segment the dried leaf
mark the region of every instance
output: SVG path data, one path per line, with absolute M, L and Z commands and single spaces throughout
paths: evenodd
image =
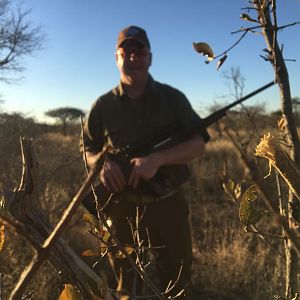
M 223 64 L 227 58 L 227 55 L 226 54 L 218 61 L 217 65 L 217 69 L 218 71 Z
M 5 230 L 4 225 L 1 225 L 0 228 L 0 252 L 1 252 L 4 246 L 5 238 Z
M 99 257 L 101 256 L 101 252 L 97 249 L 86 249 L 88 250 L 84 250 L 81 254 L 81 256 L 86 257 Z
M 90 224 L 96 229 L 100 232 L 101 232 L 101 230 L 98 219 L 92 214 L 89 214 L 87 213 L 83 215 L 83 220 L 86 222 Z
M 59 300 L 80 300 L 82 299 L 80 294 L 77 288 L 74 286 L 70 284 L 65 284 L 64 287 L 64 289 L 60 295 L 58 299 Z
M 126 258 L 125 254 L 121 251 L 119 249 L 115 255 L 116 258 L 121 259 L 122 259 Z M 127 255 L 131 255 L 134 249 L 134 248 L 130 246 L 126 246 L 125 248 L 124 246 L 124 250 L 129 254 Z
M 206 43 L 202 42 L 198 42 L 200 43 L 193 43 L 193 46 L 196 51 L 201 54 L 208 57 L 206 63 L 208 63 L 213 60 L 215 56 L 213 51 L 211 47 Z
M 223 186 L 224 191 L 233 202 L 236 202 L 240 196 L 241 190 L 241 186 L 238 182 L 238 184 L 234 184 L 236 183 L 231 179 L 228 179 L 228 180 L 222 183 L 222 188 Z
M 110 237 L 110 233 L 106 230 L 102 230 L 102 235 L 103 233 L 102 238 L 104 242 L 108 242 L 108 240 Z
M 241 195 L 242 188 L 240 183 L 238 183 L 235 188 L 234 193 L 236 198 L 237 198 L 238 200 Z
M 240 18 L 247 21 L 258 23 L 258 21 L 252 18 L 247 14 L 244 13 L 240 15 Z
M 280 118 L 277 123 L 277 124 L 280 130 L 284 131 L 287 125 L 287 123 L 286 119 L 282 117 L 283 118 Z
M 3 195 L 0 199 L 0 210 L 4 210 L 5 208 L 5 198 Z

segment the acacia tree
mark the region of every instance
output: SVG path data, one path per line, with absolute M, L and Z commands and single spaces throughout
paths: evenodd
M 44 39 L 40 26 L 35 26 L 27 20 L 29 11 L 23 11 L 21 7 L 18 7 L 15 11 L 12 7 L 12 4 L 10 0 L 0 0 L 0 80 L 8 83 L 18 78 L 17 74 L 21 73 L 24 69 L 23 60 L 25 56 L 32 55 L 41 49 Z
M 81 110 L 76 108 L 68 107 L 62 107 L 64 108 L 59 108 L 47 111 L 45 114 L 46 115 L 53 118 L 62 125 L 62 133 L 67 136 L 67 125 L 76 120 L 79 120 L 80 116 L 84 116 L 86 114 Z

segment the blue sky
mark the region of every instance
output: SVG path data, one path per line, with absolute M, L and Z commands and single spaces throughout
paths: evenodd
M 23 0 L 23 8 L 32 10 L 28 17 L 34 24 L 41 25 L 47 37 L 43 50 L 33 57 L 27 57 L 24 62 L 26 69 L 23 80 L 17 84 L 9 85 L 1 83 L 0 93 L 4 102 L 2 110 L 22 112 L 30 116 L 41 118 L 46 110 L 67 106 L 75 107 L 88 111 L 93 101 L 118 83 L 119 77 L 114 58 L 116 39 L 119 30 L 129 25 L 137 25 L 146 29 L 150 40 L 153 54 L 153 62 L 150 72 L 156 80 L 175 86 L 186 94 L 194 107 L 204 116 L 208 113 L 206 109 L 216 101 L 222 103 L 232 101 L 232 98 L 219 98 L 229 92 L 228 83 L 222 75 L 222 71 L 227 71 L 232 67 L 238 67 L 245 78 L 245 94 L 275 79 L 271 65 L 260 58 L 261 50 L 266 47 L 262 36 L 250 34 L 235 48 L 229 53 L 226 62 L 218 72 L 216 68 L 216 62 L 205 64 L 205 58 L 193 51 L 192 42 L 208 42 L 216 54 L 221 53 L 235 42 L 240 35 L 230 33 L 243 26 L 253 25 L 238 18 L 244 11 L 240 9 L 249 5 L 247 0 L 219 0 L 211 1 L 189 0 L 53 0 Z M 296 59 L 296 62 L 287 62 L 291 85 L 292 97 L 300 96 L 300 24 L 279 32 L 278 38 L 280 43 L 284 43 L 284 54 L 286 58 Z M 278 23 L 282 25 L 300 20 L 300 0 L 278 0 Z M 273 87 L 247 102 L 251 104 L 264 101 L 270 111 L 280 107 L 278 87 Z

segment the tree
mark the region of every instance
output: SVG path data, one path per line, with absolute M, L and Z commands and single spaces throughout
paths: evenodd
M 291 95 L 288 71 L 285 63 L 284 52 L 284 48 L 280 46 L 277 37 L 278 31 L 294 25 L 299 25 L 300 21 L 279 26 L 277 16 L 277 0 L 254 0 L 249 1 L 250 5 L 244 8 L 247 12 L 240 15 L 241 19 L 250 22 L 251 26 L 247 27 L 242 27 L 233 33 L 243 33 L 234 45 L 224 51 L 219 55 L 215 55 L 209 45 L 205 43 L 194 43 L 194 47 L 196 51 L 208 57 L 207 63 L 219 58 L 217 66 L 218 70 L 226 59 L 229 51 L 233 49 L 249 33 L 258 33 L 264 38 L 266 46 L 264 53 L 261 57 L 270 63 L 274 71 L 274 76 L 279 89 L 280 97 L 282 119 L 280 123 L 284 124 L 282 127 L 284 133 L 283 138 L 289 150 L 290 157 L 297 167 L 300 168 L 300 140 L 297 131 L 295 120 L 295 116 L 293 113 L 293 104 Z M 292 239 L 288 239 L 286 243 L 286 298 L 292 298 L 298 292 L 298 257 Z M 291 188 L 289 190 L 287 208 L 285 214 L 289 224 L 284 230 L 292 230 L 295 222 L 299 224 L 300 218 L 300 202 L 294 194 Z M 260 182 L 259 172 L 252 172 L 252 177 L 255 182 Z M 265 195 L 269 194 L 267 190 L 264 190 Z M 272 205 L 271 200 L 268 204 Z M 259 185 L 264 186 L 261 182 Z M 268 196 L 267 199 L 272 199 Z M 275 213 L 277 208 L 274 208 Z
M 81 110 L 76 108 L 68 107 L 62 107 L 64 108 L 59 108 L 47 111 L 46 113 L 45 111 L 45 115 L 51 117 L 55 119 L 60 123 L 62 124 L 62 131 L 64 135 L 67 135 L 67 126 L 70 122 L 74 121 L 80 117 L 80 116 L 84 116 L 86 114 Z
M 9 83 L 14 79 L 18 79 L 14 75 L 21 72 L 24 70 L 23 59 L 26 55 L 32 55 L 41 49 L 44 39 L 44 37 L 39 26 L 35 27 L 32 23 L 27 21 L 29 11 L 22 11 L 21 7 L 18 7 L 15 11 L 12 9 L 10 0 L 0 0 L 0 74 L 0 80 Z M 8 73 L 12 73 L 14 77 L 9 77 Z

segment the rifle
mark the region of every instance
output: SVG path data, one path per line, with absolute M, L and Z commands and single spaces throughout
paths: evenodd
M 160 134 L 151 137 L 147 137 L 142 141 L 134 145 L 129 145 L 125 146 L 122 150 L 129 157 L 140 155 L 145 155 L 157 150 L 171 146 L 187 139 L 196 133 L 202 128 L 206 128 L 219 120 L 225 116 L 230 109 L 236 106 L 246 100 L 252 97 L 266 89 L 274 85 L 277 82 L 274 80 L 237 100 L 230 104 L 216 111 L 210 115 L 205 118 L 201 119 L 189 128 L 182 130 L 178 132 L 179 128 L 177 124 L 173 124 L 164 129 Z
M 229 110 L 235 106 L 250 98 L 268 88 L 274 85 L 277 82 L 274 80 L 239 99 L 206 117 L 207 118 L 200 119 L 190 127 L 183 130 L 178 124 L 171 124 L 159 133 L 154 136 L 149 136 L 135 144 L 131 145 L 127 145 L 119 149 L 115 149 L 110 155 L 110 158 L 116 161 L 124 172 L 126 177 L 129 176 L 131 170 L 130 159 L 134 157 L 143 156 L 160 150 L 165 149 L 184 141 L 188 139 L 201 130 L 211 125 L 224 117 Z M 159 198 L 163 198 L 169 195 L 189 177 L 189 171 L 185 168 L 180 169 L 181 177 L 178 183 L 178 169 L 174 172 L 172 172 L 172 165 L 167 168 L 161 167 L 156 174 L 150 181 L 146 182 L 141 181 L 138 188 L 140 190 L 145 194 L 148 194 Z M 173 176 L 172 180 L 167 180 L 168 176 Z M 169 170 L 166 175 L 165 172 L 168 168 Z M 101 191 L 100 195 L 104 195 Z

